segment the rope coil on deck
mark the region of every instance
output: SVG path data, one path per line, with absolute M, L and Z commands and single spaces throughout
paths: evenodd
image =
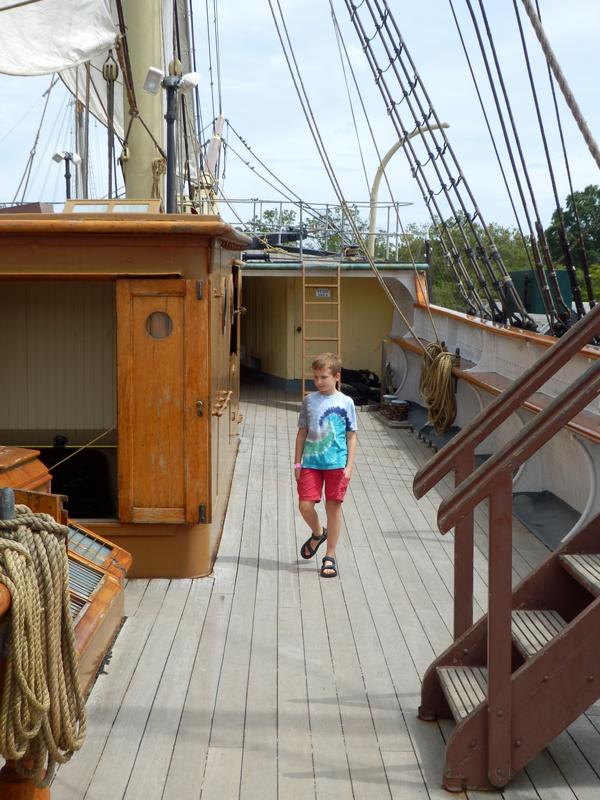
M 49 785 L 58 764 L 65 763 L 83 743 L 86 731 L 85 705 L 79 682 L 78 661 L 70 607 L 68 562 L 65 543 L 68 529 L 46 514 L 33 514 L 27 506 L 17 505 L 14 519 L 0 520 L 0 581 L 6 585 L 12 596 L 11 612 L 5 623 L 8 640 L 6 668 L 0 703 L 0 752 L 5 759 L 13 761 L 18 772 L 40 787 Z
M 426 403 L 428 410 L 428 419 L 434 426 L 437 433 L 444 433 L 452 424 L 456 416 L 456 399 L 452 371 L 454 356 L 445 350 L 437 343 L 432 343 L 427 346 L 424 356 L 419 391 Z

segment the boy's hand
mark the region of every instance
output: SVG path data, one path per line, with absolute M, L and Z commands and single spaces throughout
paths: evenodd
M 301 471 L 301 467 L 296 467 L 295 466 L 294 471 L 295 480 L 298 481 L 300 477 Z
M 343 471 L 344 477 L 349 481 L 351 477 L 352 473 L 352 467 L 345 467 Z

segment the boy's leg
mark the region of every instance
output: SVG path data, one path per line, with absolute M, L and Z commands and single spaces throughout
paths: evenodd
M 303 518 L 310 528 L 314 538 L 321 538 L 322 530 L 318 515 L 315 508 L 315 501 L 309 500 L 300 500 L 299 507 L 300 512 Z
M 327 556 L 335 557 L 336 546 L 338 542 L 341 530 L 342 514 L 342 501 L 330 499 L 326 501 L 327 525 Z
M 340 536 L 342 519 L 342 504 L 348 484 L 342 469 L 326 472 L 325 483 L 326 505 L 328 538 L 326 555 L 335 559 L 336 547 Z M 334 577 L 337 573 L 337 566 L 324 564 L 321 574 L 325 577 Z

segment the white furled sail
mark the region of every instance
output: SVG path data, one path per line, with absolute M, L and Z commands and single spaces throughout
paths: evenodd
M 106 51 L 115 44 L 118 30 L 113 21 L 110 9 L 110 0 L 0 0 L 0 73 L 27 76 L 48 74 L 66 69 L 89 60 L 98 54 Z

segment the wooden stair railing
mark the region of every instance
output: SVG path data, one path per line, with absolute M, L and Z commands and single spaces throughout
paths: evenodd
M 458 637 L 450 648 L 431 665 L 423 681 L 420 716 L 426 720 L 453 714 L 458 724 L 447 745 L 443 786 L 450 790 L 502 787 L 537 753 L 600 696 L 597 654 L 600 648 L 600 538 L 597 518 L 583 529 L 512 592 L 512 473 L 537 451 L 573 417 L 600 394 L 600 362 L 595 362 L 512 440 L 459 484 L 453 493 L 440 504 L 437 523 L 443 533 L 458 525 L 483 500 L 489 498 L 489 554 L 488 615 Z
M 600 306 L 596 306 L 550 348 L 506 390 L 499 395 L 475 418 L 454 437 L 450 446 L 443 448 L 418 471 L 413 482 L 413 491 L 417 498 L 422 497 L 450 472 L 454 472 L 455 486 L 459 486 L 474 470 L 475 448 L 577 353 L 600 333 Z M 456 525 L 454 546 L 454 639 L 458 637 L 473 624 L 473 516 L 469 512 Z

